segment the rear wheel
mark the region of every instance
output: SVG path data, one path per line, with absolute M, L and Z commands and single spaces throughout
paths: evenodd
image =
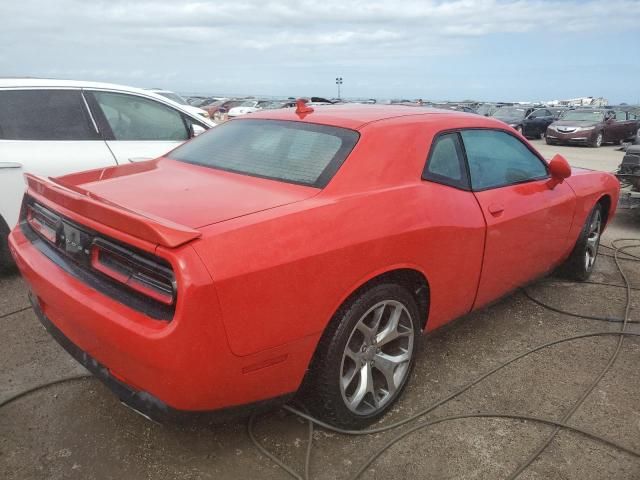
M 319 344 L 303 388 L 305 404 L 311 413 L 329 423 L 342 428 L 363 428 L 382 416 L 398 398 L 405 387 L 415 360 L 415 353 L 420 331 L 418 323 L 419 314 L 415 300 L 406 289 L 398 285 L 386 283 L 373 286 L 359 294 L 336 313 Z
M 594 268 L 598 252 L 603 224 L 603 210 L 602 205 L 597 203 L 587 219 L 574 248 L 570 256 L 564 264 L 559 269 L 560 274 L 571 279 L 579 281 L 584 281 L 588 279 Z

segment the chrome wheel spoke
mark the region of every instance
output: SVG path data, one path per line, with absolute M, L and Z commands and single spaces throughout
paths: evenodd
M 391 315 L 388 323 L 384 329 L 376 335 L 376 344 L 381 347 L 403 336 L 409 336 L 413 333 L 412 330 L 404 326 L 401 326 L 399 322 L 404 310 L 402 306 L 398 305 L 394 309 Z
M 352 397 L 348 399 L 349 405 L 353 410 L 357 410 L 360 405 L 363 401 L 368 393 L 373 391 L 373 384 L 372 373 L 370 365 L 367 363 L 359 369 L 359 383 Z
M 403 352 L 402 354 L 396 355 L 390 355 L 383 353 L 378 353 L 374 359 L 374 367 L 383 374 L 387 385 L 386 392 L 388 395 L 392 395 L 398 389 L 399 385 L 398 379 L 396 377 L 396 373 L 398 372 L 398 368 L 405 364 L 409 364 L 410 356 L 408 352 Z
M 589 226 L 585 247 L 585 266 L 587 270 L 590 270 L 595 262 L 600 239 L 601 223 L 601 216 L 599 211 L 596 212 Z
M 414 334 L 413 319 L 403 304 L 394 300 L 387 300 L 378 303 L 365 312 L 355 325 L 344 349 L 340 373 L 340 389 L 346 405 L 354 413 L 366 415 L 374 413 L 382 408 L 393 399 L 406 380 L 408 369 L 413 354 Z

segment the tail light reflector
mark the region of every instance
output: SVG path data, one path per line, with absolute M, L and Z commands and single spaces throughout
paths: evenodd
M 33 230 L 49 241 L 55 244 L 56 240 L 56 231 L 58 218 L 53 218 L 51 214 L 37 205 L 28 205 L 26 212 L 27 221 Z
M 159 262 L 155 262 L 126 249 L 97 238 L 92 246 L 91 253 L 91 267 L 116 281 L 120 282 L 133 290 L 165 305 L 172 305 L 175 301 L 176 292 L 174 276 L 172 270 Z

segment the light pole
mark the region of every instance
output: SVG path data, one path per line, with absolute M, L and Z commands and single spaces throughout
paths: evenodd
M 336 77 L 336 83 L 338 90 L 338 99 L 341 99 L 341 91 L 340 93 L 341 86 L 343 82 L 343 78 L 341 77 Z

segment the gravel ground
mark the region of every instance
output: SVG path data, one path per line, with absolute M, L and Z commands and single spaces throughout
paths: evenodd
M 104 386 L 92 378 L 57 385 L 35 392 L 0 409 L 0 479 L 280 479 L 288 476 L 254 448 L 247 437 L 245 420 L 219 426 L 161 426 L 149 422 L 123 407 Z M 596 331 L 616 331 L 620 324 L 575 318 L 543 309 L 518 292 L 483 310 L 473 313 L 426 337 L 418 354 L 417 366 L 405 394 L 381 423 L 394 422 L 438 401 L 477 376 L 525 350 L 556 339 Z M 474 418 L 443 423 L 414 433 L 390 448 L 366 472 L 363 478 L 379 479 L 426 478 L 449 479 L 505 479 L 549 434 L 554 428 L 529 421 Z M 595 337 L 564 343 L 542 350 L 508 366 L 427 415 L 428 420 L 451 415 L 492 411 L 560 419 L 596 378 L 615 348 L 617 337 Z M 0 277 L 0 322 L 4 333 L 0 337 L 0 399 L 39 384 L 83 371 L 46 333 L 30 310 L 9 314 L 28 305 L 24 283 L 17 275 Z M 568 422 L 640 452 L 640 338 L 627 337 L 614 366 Z M 563 430 L 519 479 L 640 479 L 640 459 L 584 436 Z M 315 479 L 347 478 L 395 432 L 363 437 L 348 437 L 316 429 L 310 476 Z M 528 287 L 532 296 L 571 312 L 622 317 L 626 290 L 609 286 L 567 283 L 549 276 Z M 256 427 L 257 437 L 271 450 L 301 473 L 306 443 L 306 424 L 280 409 L 259 418 Z M 596 149 L 542 146 L 540 150 L 547 158 L 560 151 L 575 165 L 612 171 L 623 156 L 611 147 Z M 640 212 L 620 211 L 602 241 L 607 245 L 615 238 L 640 238 Z M 611 257 L 600 256 L 592 281 L 619 284 L 623 282 Z M 630 281 L 640 289 L 640 262 L 622 261 Z M 631 318 L 640 321 L 640 291 L 633 292 Z M 628 330 L 640 333 L 640 325 L 633 325 Z

